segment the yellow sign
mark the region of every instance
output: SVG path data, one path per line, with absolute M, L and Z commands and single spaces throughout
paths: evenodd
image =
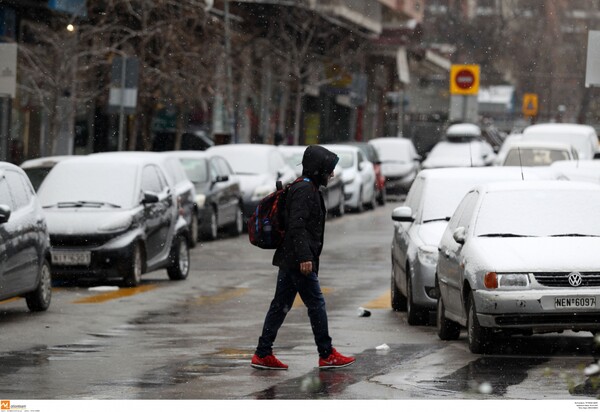
M 452 65 L 450 72 L 450 94 L 471 95 L 475 95 L 479 93 L 480 73 L 480 69 L 479 65 Z
M 528 116 L 532 117 L 537 116 L 538 112 L 538 98 L 537 94 L 525 93 L 523 99 L 522 112 L 524 116 Z

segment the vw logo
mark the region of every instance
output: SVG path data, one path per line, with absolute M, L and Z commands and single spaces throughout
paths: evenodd
M 582 281 L 582 277 L 580 273 L 578 272 L 573 272 L 569 274 L 568 279 L 570 285 L 574 287 L 577 287 L 581 285 Z

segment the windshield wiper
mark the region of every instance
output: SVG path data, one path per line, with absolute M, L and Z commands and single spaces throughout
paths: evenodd
M 54 207 L 63 208 L 69 208 L 90 207 L 94 207 L 99 208 L 103 206 L 107 206 L 115 208 L 121 208 L 121 206 L 113 203 L 97 201 L 73 201 L 69 202 L 59 202 L 53 205 L 47 205 L 42 208 L 50 208 Z
M 426 223 L 438 221 L 449 221 L 450 219 L 450 217 L 443 217 L 445 218 L 440 218 L 430 219 L 424 220 L 423 223 Z
M 491 233 L 487 234 L 480 235 L 477 237 L 534 237 L 536 236 L 518 234 L 510 233 Z
M 576 233 L 569 233 L 565 234 L 562 234 L 550 235 L 550 237 L 600 237 L 599 235 L 588 234 Z

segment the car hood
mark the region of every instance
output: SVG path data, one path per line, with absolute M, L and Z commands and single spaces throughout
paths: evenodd
M 276 182 L 275 177 L 268 174 L 259 174 L 255 175 L 237 175 L 239 179 L 240 188 L 244 198 L 248 198 L 251 197 L 257 187 L 264 185 L 272 185 L 274 191 Z
M 527 271 L 532 272 L 541 271 L 560 272 L 583 271 L 598 271 L 600 267 L 600 256 L 597 252 L 600 248 L 600 237 L 560 237 L 554 238 L 550 237 L 514 238 L 479 238 L 470 238 L 467 242 L 470 242 L 467 263 L 488 271 L 504 272 L 511 271 Z
M 414 168 L 413 163 L 406 163 L 400 162 L 386 161 L 387 162 L 382 162 L 381 167 L 381 173 L 385 176 L 403 176 L 409 174 Z
M 63 208 L 65 209 L 44 210 L 49 232 L 54 235 L 97 234 L 104 231 L 103 229 L 116 224 L 128 220 L 132 215 L 132 210 L 118 210 L 106 208 L 97 209 L 85 208 Z
M 429 245 L 436 246 L 438 245 L 447 226 L 448 222 L 444 221 L 436 221 L 419 225 L 418 232 L 418 236 L 420 237 L 424 244 Z

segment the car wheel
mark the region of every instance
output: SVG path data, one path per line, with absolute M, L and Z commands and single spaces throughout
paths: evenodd
M 469 349 L 473 354 L 481 354 L 489 347 L 489 336 L 490 332 L 488 328 L 482 327 L 479 323 L 476 315 L 476 311 L 473 293 L 469 294 L 468 306 L 467 329 Z
M 139 243 L 135 243 L 133 246 L 133 250 L 130 259 L 129 263 L 126 268 L 123 275 L 123 281 L 126 287 L 134 287 L 140 284 L 143 267 L 142 260 L 142 253 L 141 248 Z
M 171 280 L 183 280 L 188 277 L 190 265 L 190 257 L 188 244 L 182 236 L 177 236 L 174 241 L 169 259 L 169 265 L 167 268 L 168 275 Z
M 445 317 L 445 309 L 442 298 L 443 297 L 439 296 L 437 302 L 436 324 L 438 337 L 442 340 L 446 341 L 449 340 L 457 340 L 460 335 L 460 325 L 454 321 L 450 320 Z
M 370 200 L 368 204 L 368 208 L 371 210 L 375 210 L 377 206 L 377 195 L 376 190 L 377 189 L 373 188 L 372 193 Z
M 52 290 L 51 286 L 52 284 L 50 266 L 45 258 L 40 268 L 39 282 L 36 289 L 25 296 L 27 305 L 30 311 L 35 312 L 42 311 L 46 311 L 49 307 L 51 300 Z
M 236 212 L 235 219 L 234 223 L 231 226 L 230 230 L 230 234 L 233 236 L 238 236 L 242 233 L 244 228 L 243 217 L 243 213 L 241 205 L 238 205 Z
M 386 193 L 385 188 L 384 188 L 379 191 L 379 192 L 377 200 L 378 204 L 382 206 L 386 204 L 387 200 L 387 196 Z
M 190 226 L 189 231 L 190 229 L 190 247 L 193 247 L 192 248 L 196 246 L 199 240 L 199 225 L 197 213 L 198 212 L 194 211 L 191 219 Z
M 208 226 L 205 227 L 204 238 L 208 240 L 215 240 L 218 235 L 218 223 L 216 211 L 213 207 L 209 208 Z
M 359 194 L 357 202 L 356 211 L 358 213 L 362 213 L 364 212 L 363 193 L 362 186 L 359 190 Z
M 336 210 L 336 216 L 340 217 L 344 216 L 345 212 L 345 207 L 346 209 L 345 202 L 345 196 L 343 190 L 340 191 L 340 196 L 338 206 Z
M 391 284 L 391 305 L 393 310 L 398 311 L 402 311 L 406 310 L 407 306 L 406 298 L 402 295 L 400 291 L 397 287 L 395 280 L 394 271 L 392 267 Z
M 409 271 L 407 271 L 407 310 L 407 321 L 409 325 L 421 325 L 425 324 L 427 311 L 417 305 L 414 304 L 413 299 L 413 289 L 412 284 L 411 275 Z

